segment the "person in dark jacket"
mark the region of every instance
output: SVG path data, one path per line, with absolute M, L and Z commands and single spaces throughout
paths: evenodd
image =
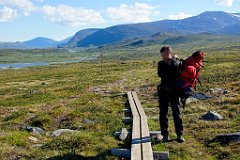
M 174 121 L 175 129 L 177 136 L 177 141 L 181 143 L 185 141 L 184 137 L 183 136 L 183 128 L 181 115 L 180 108 L 179 94 L 177 88 L 177 81 L 179 76 L 179 72 L 178 68 L 179 62 L 172 54 L 172 50 L 170 46 L 163 46 L 160 51 L 161 56 L 162 60 L 158 62 L 158 75 L 161 79 L 161 83 L 158 87 L 158 99 L 160 111 L 159 117 L 160 123 L 161 133 L 163 137 L 162 142 L 167 142 L 169 139 L 168 134 L 168 107 L 170 103 L 170 105 L 172 110 Z

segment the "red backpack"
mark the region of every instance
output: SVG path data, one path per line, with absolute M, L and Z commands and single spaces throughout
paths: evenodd
M 201 69 L 204 67 L 202 66 L 203 62 L 204 52 L 200 51 L 195 51 L 191 56 L 184 60 L 182 60 L 182 62 L 179 66 L 180 72 L 179 81 L 178 79 L 177 85 L 179 89 L 180 93 L 180 98 L 186 100 L 188 97 L 193 95 L 193 91 L 196 84 L 200 75 Z

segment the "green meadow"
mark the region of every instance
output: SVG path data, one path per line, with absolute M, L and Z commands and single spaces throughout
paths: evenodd
M 134 47 L 98 50 L 94 49 L 85 51 L 79 50 L 70 53 L 65 50 L 14 50 L 1 50 L 1 63 L 23 62 L 50 61 L 72 60 L 81 57 L 97 57 L 97 60 L 65 64 L 58 64 L 41 67 L 33 67 L 18 69 L 0 69 L 0 159 L 6 160 L 17 159 L 119 159 L 111 155 L 111 148 L 130 148 L 129 143 L 116 140 L 113 133 L 122 129 L 131 127 L 123 123 L 121 118 L 125 116 L 122 110 L 126 108 L 126 98 L 120 94 L 130 90 L 136 90 L 144 108 L 155 108 L 155 110 L 149 110 L 145 113 L 150 117 L 148 122 L 150 130 L 159 131 L 160 127 L 158 120 L 150 118 L 159 116 L 156 88 L 160 81 L 157 75 L 157 63 L 160 59 L 159 50 L 162 45 L 149 45 L 151 46 Z M 240 43 L 202 43 L 172 44 L 174 54 L 178 54 L 181 59 L 200 49 L 207 53 L 205 58 L 208 62 L 202 72 L 201 79 L 203 86 L 197 85 L 196 92 L 203 92 L 215 98 L 198 101 L 187 105 L 182 112 L 186 142 L 182 143 L 172 142 L 165 144 L 152 141 L 153 151 L 169 151 L 170 155 L 169 159 L 178 160 L 197 160 L 240 159 L 239 143 L 235 142 L 224 144 L 212 140 L 219 134 L 239 132 L 240 128 L 240 52 Z M 199 118 L 210 110 L 214 110 L 223 116 L 224 120 L 214 121 L 206 121 Z M 46 132 L 41 135 L 26 131 L 25 126 L 40 127 Z M 70 129 L 78 132 L 66 133 L 56 137 L 51 136 L 52 132 L 58 129 Z M 169 111 L 170 138 L 176 138 L 172 116 Z M 222 94 L 211 93 L 209 88 L 223 88 L 230 92 Z

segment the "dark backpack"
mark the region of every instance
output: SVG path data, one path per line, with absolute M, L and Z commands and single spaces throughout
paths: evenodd
M 184 60 L 180 60 L 179 69 L 179 78 L 177 82 L 177 85 L 182 103 L 184 100 L 185 102 L 188 97 L 193 95 L 194 93 L 194 88 L 196 85 L 197 81 L 199 81 L 200 82 L 198 78 L 199 78 L 201 70 L 203 67 L 202 62 L 203 64 L 203 60 L 204 54 L 202 51 L 198 51 L 196 52 L 195 52 L 190 56 Z

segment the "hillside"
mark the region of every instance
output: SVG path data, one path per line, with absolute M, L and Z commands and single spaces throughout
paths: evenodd
M 81 39 L 82 40 L 75 39 L 75 41 L 71 47 L 85 47 L 93 45 L 94 46 L 99 46 L 130 39 L 143 37 L 150 36 L 157 33 L 172 32 L 184 34 L 193 34 L 205 32 L 217 34 L 222 34 L 239 35 L 240 18 L 238 13 L 230 13 L 219 11 L 213 11 L 211 12 L 205 12 L 196 16 L 180 20 L 164 20 L 153 22 L 148 23 L 130 24 L 120 25 L 108 27 L 95 32 L 91 34 L 85 38 Z
M 102 29 L 91 28 L 89 29 L 85 29 L 81 30 L 78 32 L 70 39 L 69 40 L 67 43 L 59 43 L 58 47 L 64 47 L 71 48 L 77 46 L 78 41 L 80 41 L 90 35 Z
M 59 42 L 48 38 L 42 37 L 38 37 L 31 40 L 25 41 L 23 43 L 26 45 L 37 48 L 43 48 L 52 47 L 56 47 L 56 44 Z

